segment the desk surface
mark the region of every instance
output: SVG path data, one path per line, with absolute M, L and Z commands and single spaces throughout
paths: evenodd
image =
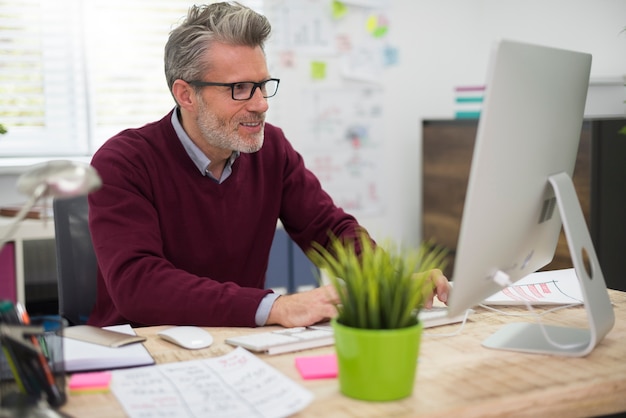
M 353 400 L 340 394 L 337 379 L 305 380 L 301 379 L 294 365 L 294 357 L 332 353 L 333 346 L 274 356 L 260 355 L 262 359 L 314 393 L 316 399 L 295 417 L 318 417 L 328 415 L 335 417 L 413 417 L 417 416 L 440 417 L 457 416 L 470 417 L 529 416 L 594 416 L 626 411 L 626 292 L 609 291 L 616 315 L 615 326 L 595 350 L 585 358 L 572 358 L 520 353 L 488 349 L 481 346 L 481 341 L 506 323 L 526 320 L 478 308 L 459 335 L 448 337 L 435 335 L 453 332 L 458 329 L 458 324 L 424 330 L 413 396 L 400 401 L 376 403 Z M 156 334 L 162 327 L 137 328 L 137 333 L 149 337 L 145 344 L 157 363 L 164 363 L 219 356 L 230 352 L 233 348 L 223 342 L 227 337 L 244 333 L 266 331 L 270 328 L 243 329 L 239 328 L 208 328 L 216 340 L 210 348 L 193 351 L 181 349 L 158 338 Z M 71 396 L 62 411 L 74 417 L 124 417 L 124 412 L 112 393 Z M 585 327 L 587 323 L 584 308 L 578 307 L 562 310 L 545 316 L 545 322 L 559 325 Z M 524 312 L 519 308 L 505 308 L 512 312 Z

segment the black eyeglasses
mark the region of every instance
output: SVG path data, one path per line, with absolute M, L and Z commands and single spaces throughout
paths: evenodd
M 233 100 L 241 101 L 248 100 L 252 98 L 257 88 L 260 89 L 264 98 L 273 97 L 277 92 L 280 79 L 271 78 L 260 82 L 244 82 L 226 83 L 208 82 L 197 80 L 187 81 L 188 84 L 198 87 L 213 86 L 217 86 L 230 87 Z

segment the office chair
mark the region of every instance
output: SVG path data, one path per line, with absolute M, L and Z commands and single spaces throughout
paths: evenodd
M 96 288 L 97 264 L 88 223 L 88 209 L 87 196 L 78 196 L 73 198 L 53 199 L 53 205 L 57 261 L 59 314 L 68 320 L 71 325 L 85 324 L 90 314 L 96 299 Z

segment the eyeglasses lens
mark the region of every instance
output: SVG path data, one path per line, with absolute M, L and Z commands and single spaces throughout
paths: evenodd
M 260 83 L 255 83 L 249 82 L 239 83 L 232 86 L 233 99 L 238 100 L 247 100 L 251 98 L 254 94 L 258 86 L 261 90 L 262 94 L 264 98 L 268 98 L 273 96 L 276 94 L 278 86 L 278 80 L 271 79 Z

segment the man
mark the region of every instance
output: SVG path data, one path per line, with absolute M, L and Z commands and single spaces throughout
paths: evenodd
M 103 179 L 102 189 L 90 195 L 90 228 L 99 266 L 97 300 L 88 323 L 99 326 L 126 323 L 137 326 L 162 324 L 212 326 L 256 326 L 278 324 L 289 327 L 309 325 L 336 316 L 337 296 L 330 286 L 280 297 L 264 287 L 268 258 L 278 218 L 295 242 L 306 252 L 312 241 L 328 244 L 330 233 L 348 239 L 355 238 L 361 229 L 356 220 L 336 206 L 278 128 L 264 122 L 269 100 L 277 91 L 279 82 L 269 74 L 263 45 L 272 30 L 266 18 L 239 4 L 218 3 L 192 7 L 185 21 L 171 33 L 165 49 L 165 75 L 177 107 L 162 119 L 137 129 L 125 130 L 107 141 L 93 157 L 92 163 Z M 432 276 L 438 297 L 446 301 L 448 281 L 438 272 Z

